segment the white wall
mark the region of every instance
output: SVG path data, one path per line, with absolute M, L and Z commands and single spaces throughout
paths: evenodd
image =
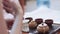
M 27 4 L 25 8 L 25 11 L 29 12 L 37 8 L 36 1 L 27 1 Z
M 37 14 L 34 14 L 35 12 L 32 12 L 32 15 L 31 12 L 33 10 L 37 8 L 36 1 L 29 1 L 29 2 L 27 2 L 27 6 L 26 7 L 27 8 L 26 11 L 29 11 L 30 12 L 28 16 L 33 15 L 33 19 L 34 17 L 39 17 L 39 15 L 41 16 L 42 15 L 43 17 L 40 17 L 44 19 L 46 16 L 47 18 L 53 18 L 55 23 L 56 22 L 56 23 L 60 24 L 60 0 L 50 0 L 50 8 L 53 9 L 54 11 L 50 10 L 49 11 L 45 9 L 44 8 L 41 10 L 39 9 L 39 10 L 37 10 L 37 12 L 36 12 Z M 37 14 L 40 14 L 37 16 Z M 59 10 L 58 12 L 57 10 Z M 49 17 L 49 16 L 51 16 Z M 45 11 L 46 10 L 46 11 Z M 56 10 L 56 11 L 55 10 Z M 39 11 L 39 12 L 38 11 Z M 44 11 L 44 12 L 43 12 Z M 45 13 L 45 14 L 44 13 Z M 27 15 L 26 15 L 27 16 Z M 35 15 L 35 16 L 34 15 Z M 52 17 L 53 16 L 53 17 Z
M 59 10 L 60 12 L 60 0 L 50 0 L 50 8 L 55 10 Z
M 36 0 L 32 1 L 28 1 L 26 6 L 25 11 L 29 11 L 29 12 L 37 8 L 36 1 Z M 50 8 L 55 10 L 59 10 L 60 12 L 60 0 L 50 0 Z

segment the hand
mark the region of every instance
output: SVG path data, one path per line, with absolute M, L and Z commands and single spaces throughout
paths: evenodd
M 15 8 L 13 3 L 8 0 L 3 0 L 3 8 L 9 13 L 13 14 L 15 17 L 16 13 L 16 9 L 15 11 L 16 8 Z

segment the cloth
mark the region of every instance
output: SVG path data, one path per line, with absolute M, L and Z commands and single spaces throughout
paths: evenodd
M 14 16 L 12 14 L 8 13 L 4 10 L 3 11 L 3 15 L 4 19 L 14 19 Z

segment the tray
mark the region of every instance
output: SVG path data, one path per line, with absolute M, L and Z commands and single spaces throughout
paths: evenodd
M 52 26 L 52 27 L 49 32 L 49 33 L 46 34 L 52 34 L 54 30 L 60 27 L 60 24 L 55 24 L 55 22 Z M 30 29 L 29 34 L 39 34 L 36 29 Z

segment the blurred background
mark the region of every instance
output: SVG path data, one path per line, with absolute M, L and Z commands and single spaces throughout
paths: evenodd
M 41 2 L 45 2 L 43 3 L 48 6 L 50 8 L 54 10 L 60 11 L 60 0 L 25 0 L 26 4 L 25 7 L 25 11 L 29 12 L 36 9 L 40 4 L 41 6 Z

